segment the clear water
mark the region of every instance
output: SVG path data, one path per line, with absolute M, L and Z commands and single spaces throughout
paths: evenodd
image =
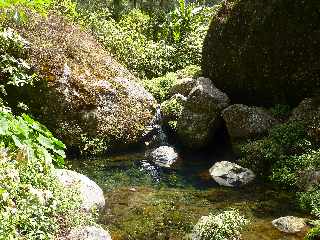
M 274 189 L 262 183 L 257 183 L 238 189 L 228 188 L 217 186 L 208 174 L 208 170 L 216 160 L 225 160 L 228 156 L 219 155 L 197 154 L 192 155 L 188 154 L 182 156 L 176 167 L 170 170 L 162 169 L 145 160 L 144 152 L 114 155 L 104 159 L 73 160 L 69 162 L 71 168 L 83 173 L 98 183 L 104 190 L 107 204 L 101 215 L 100 222 L 108 228 L 114 240 L 173 239 L 171 240 L 185 239 L 192 227 L 202 215 L 206 215 L 211 212 L 216 212 L 228 208 L 237 208 L 252 222 L 242 235 L 245 240 L 302 240 L 304 233 L 300 235 L 288 235 L 280 232 L 272 227 L 271 221 L 276 218 L 289 215 L 304 216 L 295 205 L 294 195 Z

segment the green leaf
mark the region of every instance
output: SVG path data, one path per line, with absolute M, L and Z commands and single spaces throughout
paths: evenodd
M 7 119 L 3 118 L 1 118 L 0 121 L 0 135 L 6 135 L 8 131 L 9 125 Z
M 11 136 L 14 143 L 17 148 L 22 148 L 23 146 L 22 142 L 20 140 L 17 136 L 13 135 Z

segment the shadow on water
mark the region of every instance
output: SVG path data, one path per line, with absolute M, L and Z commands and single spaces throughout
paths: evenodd
M 252 240 L 302 240 L 304 236 L 294 235 L 288 235 L 281 233 L 272 227 L 271 221 L 281 216 L 291 215 L 302 216 L 295 204 L 294 193 L 281 192 L 263 183 L 257 183 L 238 189 L 219 187 L 211 178 L 208 171 L 215 161 L 228 160 L 233 157 L 223 147 L 225 145 L 214 144 L 216 149 L 192 153 L 180 153 L 180 159 L 173 169 L 162 169 L 147 160 L 143 151 L 124 154 L 111 155 L 103 159 L 70 160 L 69 164 L 71 168 L 88 175 L 104 189 L 107 205 L 103 212 L 100 220 L 111 232 L 114 240 L 170 239 L 174 240 L 187 239 L 185 236 L 191 231 L 193 226 L 201 216 L 224 209 L 233 208 L 239 209 L 245 216 L 251 220 L 251 224 L 243 234 L 243 239 Z

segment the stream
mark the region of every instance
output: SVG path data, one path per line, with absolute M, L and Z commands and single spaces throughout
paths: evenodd
M 242 235 L 244 240 L 302 240 L 304 234 L 298 235 L 290 235 L 282 233 L 272 227 L 271 221 L 276 218 L 289 215 L 304 216 L 295 204 L 294 195 L 289 193 L 274 189 L 262 183 L 256 183 L 240 188 L 219 187 L 209 176 L 208 169 L 222 156 L 216 153 L 182 154 L 178 163 L 173 169 L 163 169 L 146 160 L 144 151 L 113 155 L 102 159 L 68 160 L 69 167 L 88 176 L 100 185 L 104 191 L 107 204 L 100 217 L 100 224 L 108 228 L 112 235 L 113 240 L 147 240 L 165 239 L 176 240 L 187 239 L 187 235 L 201 216 L 232 208 L 238 209 L 252 222 Z

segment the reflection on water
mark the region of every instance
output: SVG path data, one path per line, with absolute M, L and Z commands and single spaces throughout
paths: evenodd
M 181 157 L 180 162 L 172 169 L 162 169 L 145 159 L 145 152 L 112 156 L 104 159 L 73 160 L 69 162 L 71 168 L 87 175 L 97 182 L 105 191 L 107 206 L 102 214 L 101 221 L 111 232 L 114 240 L 121 239 L 135 240 L 144 239 L 168 239 L 177 240 L 183 239 L 201 216 L 227 208 L 237 208 L 251 220 L 251 224 L 243 234 L 243 239 L 250 240 L 302 240 L 304 235 L 286 235 L 273 228 L 271 224 L 272 219 L 288 215 L 302 216 L 295 205 L 294 195 L 279 191 L 260 183 L 256 183 L 239 189 L 228 188 L 217 186 L 208 174 L 208 170 L 216 159 L 224 160 L 225 156 L 215 156 L 204 154 L 186 155 Z

